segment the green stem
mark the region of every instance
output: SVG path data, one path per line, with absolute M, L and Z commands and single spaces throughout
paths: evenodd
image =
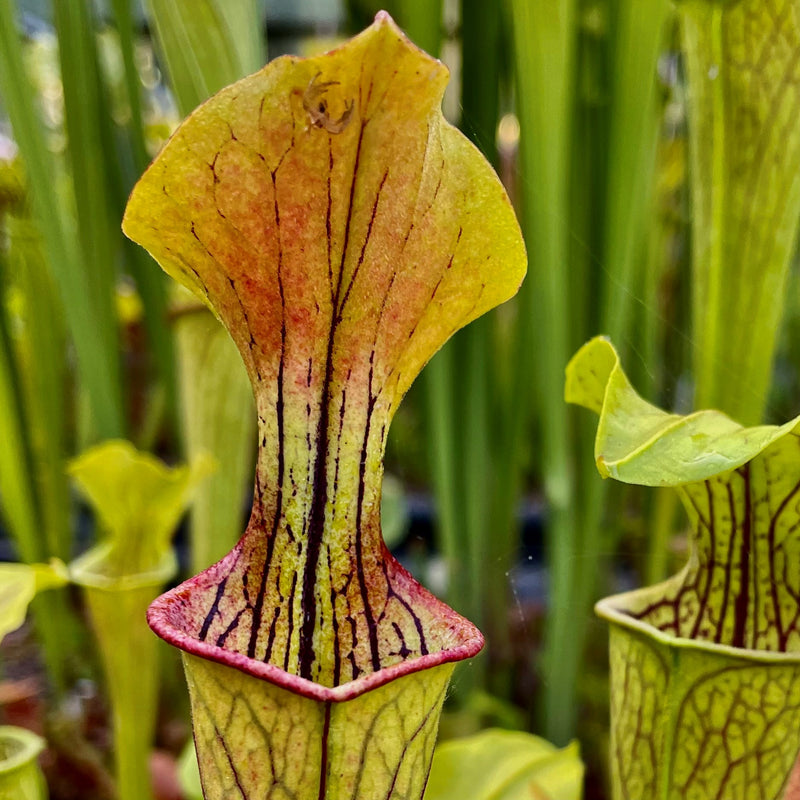
M 121 368 L 119 358 L 120 346 L 115 302 L 116 258 L 122 239 L 118 221 L 112 216 L 113 210 L 110 181 L 113 148 L 109 141 L 108 120 L 105 113 L 92 18 L 86 0 L 76 0 L 70 3 L 57 3 L 54 8 L 64 97 L 65 125 L 69 143 L 67 154 L 73 186 L 80 256 L 84 265 L 88 298 L 94 314 L 95 327 L 91 334 L 103 344 L 104 368 L 115 396 L 114 403 L 122 417 L 124 409 Z
M 144 591 L 104 593 L 89 589 L 89 602 L 102 653 L 112 710 L 118 794 L 120 800 L 150 800 L 152 793 L 149 769 L 149 757 L 153 739 L 157 698 L 158 660 L 157 641 L 147 628 L 144 621 L 146 610 L 155 593 L 156 587 L 146 587 Z M 126 634 L 121 638 L 120 631 Z
M 544 421 L 541 431 L 543 476 L 549 505 L 547 535 L 551 585 L 550 608 L 545 635 L 544 679 L 545 695 L 543 706 L 546 736 L 558 745 L 571 737 L 576 717 L 573 671 L 563 669 L 574 648 L 572 603 L 576 538 L 574 503 L 574 481 L 569 453 L 569 428 L 566 409 L 562 399 L 563 370 L 569 355 L 570 314 L 567 281 L 568 155 L 570 151 L 571 124 L 570 120 L 574 46 L 574 2 L 563 0 L 554 5 L 537 0 L 513 0 L 518 100 L 522 134 L 520 154 L 525 192 L 522 221 L 527 241 L 537 243 L 532 255 L 528 290 L 521 296 L 523 316 L 532 327 L 527 358 L 536 358 L 538 387 L 541 394 L 540 412 Z
M 130 131 L 134 160 L 137 167 L 143 169 L 149 161 L 147 154 L 144 136 L 144 126 L 141 97 L 141 82 L 135 61 L 135 39 L 136 33 L 134 25 L 131 0 L 111 0 L 119 36 L 121 54 L 123 59 L 125 86 L 131 117 Z
M 158 641 L 148 628 L 146 621 L 147 608 L 161 586 L 176 569 L 171 553 L 158 570 L 144 575 L 111 580 L 96 571 L 103 562 L 94 563 L 97 557 L 91 552 L 72 565 L 73 580 L 83 586 L 102 659 L 112 711 L 118 795 L 119 800 L 149 800 L 153 797 L 149 767 L 149 758 L 153 743 L 158 695 Z
M 721 407 L 728 387 L 718 385 L 718 371 L 716 362 L 729 347 L 723 338 L 719 323 L 722 282 L 725 276 L 724 251 L 720 244 L 713 245 L 724 230 L 726 211 L 726 127 L 723 123 L 725 107 L 723 80 L 714 80 L 709 92 L 714 121 L 711 130 L 702 132 L 710 138 L 710 178 L 712 187 L 717 187 L 710 199 L 709 237 L 712 244 L 703 254 L 702 263 L 694 263 L 695 272 L 702 270 L 705 274 L 703 279 L 694 281 L 693 307 L 694 329 L 703 332 L 703 346 L 695 349 L 695 379 L 697 383 L 695 405 L 699 408 Z M 721 5 L 711 7 L 708 31 L 709 52 L 704 53 L 702 47 L 690 46 L 690 51 L 702 53 L 719 70 L 722 60 L 722 23 L 723 9 Z M 696 84 L 701 82 L 708 84 L 707 76 L 701 73 L 702 64 L 689 58 L 690 78 Z M 740 421 L 745 424 L 758 422 L 761 413 Z M 696 167 L 691 174 L 697 175 Z M 695 142 L 693 150 L 699 147 Z
M 462 17 L 461 24 L 462 48 L 462 111 L 461 128 L 483 152 L 489 162 L 495 165 L 498 159 L 495 144 L 499 110 L 499 92 L 501 65 L 501 17 L 498 5 L 477 0 L 461 0 Z
M 668 573 L 670 540 L 672 535 L 678 502 L 678 497 L 675 492 L 664 488 L 657 489 L 651 515 L 647 517 L 650 528 L 648 536 L 647 558 L 645 568 L 645 585 L 652 585 L 665 579 Z
M 442 30 L 443 0 L 401 0 L 397 22 L 416 45 L 437 58 L 441 50 Z
M 0 304 L 0 410 L 0 432 L 3 445 L 0 455 L 0 485 L 2 489 L 2 511 L 20 558 L 28 563 L 45 560 L 46 556 L 39 535 L 40 525 L 31 451 L 25 423 L 23 400 L 20 390 L 21 386 L 13 358 L 11 343 L 4 313 L 4 306 Z
M 669 7 L 665 0 L 644 4 L 631 0 L 614 0 L 614 33 L 611 45 L 613 93 L 608 144 L 608 177 L 606 186 L 604 259 L 605 277 L 602 283 L 603 289 L 601 331 L 615 341 L 624 342 L 629 334 L 634 307 L 630 294 L 641 290 L 643 270 L 637 269 L 645 249 L 648 212 L 652 211 L 651 195 L 654 171 L 658 124 L 656 82 L 656 68 Z
M 175 367 L 175 356 L 171 332 L 168 324 L 166 283 L 163 275 L 142 250 L 126 240 L 124 250 L 127 265 L 136 283 L 143 302 L 145 327 L 149 344 L 152 351 L 157 374 L 164 387 L 167 417 L 173 424 L 173 431 L 180 431 L 177 414 Z M 123 61 L 126 91 L 132 119 L 127 127 L 128 138 L 133 158 L 129 174 L 123 174 L 122 201 L 127 197 L 135 181 L 144 170 L 149 162 L 145 141 L 141 94 L 141 81 L 136 66 L 134 53 L 136 36 L 131 0 L 111 0 L 118 32 Z
M 492 624 L 492 631 L 487 631 L 490 650 L 504 650 L 508 638 L 505 614 L 499 618 L 488 617 L 488 609 L 506 605 L 508 567 L 503 570 L 503 581 L 488 580 L 488 563 L 493 563 L 491 513 L 495 501 L 493 471 L 498 459 L 498 440 L 491 411 L 493 390 L 491 366 L 494 319 L 493 315 L 478 321 L 459 335 L 456 351 L 459 357 L 455 378 L 456 415 L 465 434 L 462 438 L 461 483 L 462 493 L 458 501 L 462 506 L 467 568 L 467 593 L 471 599 L 468 615 L 480 628 Z M 472 0 L 461 0 L 462 68 L 462 129 L 480 148 L 489 161 L 495 163 L 497 159 L 495 143 L 499 109 L 500 54 L 500 14 L 497 6 Z M 487 661 L 479 658 L 474 665 L 473 685 L 484 688 L 487 677 Z M 498 563 L 506 566 L 513 554 L 507 550 Z
M 67 366 L 65 362 L 66 334 L 63 322 L 63 315 L 41 246 L 41 237 L 36 225 L 28 219 L 7 215 L 6 220 L 9 268 L 15 285 L 24 299 L 24 325 L 17 335 L 12 356 L 16 356 L 16 371 L 24 425 L 30 451 L 29 478 L 32 482 L 40 521 L 36 536 L 40 541 L 38 561 L 56 557 L 66 561 L 70 557 L 72 545 L 69 489 L 65 471 L 65 464 L 67 416 L 63 389 L 67 381 Z
M 473 599 L 470 611 L 474 623 L 481 628 L 486 622 L 484 600 L 491 591 L 485 584 L 487 544 L 490 533 L 488 529 L 488 511 L 491 488 L 491 434 L 489 428 L 489 409 L 488 374 L 490 319 L 483 317 L 464 331 L 466 373 L 463 393 L 465 418 L 463 502 L 465 513 L 465 534 L 468 563 L 469 587 Z M 504 592 L 505 587 L 502 583 L 497 589 Z
M 37 492 L 33 456 L 28 436 L 29 432 L 23 404 L 21 380 L 16 369 L 4 315 L 0 306 L 0 425 L 0 441 L 4 442 L 0 456 L 0 486 L 2 490 L 2 514 L 12 535 L 19 558 L 28 564 L 45 561 L 55 553 L 49 550 L 40 513 L 41 505 Z M 33 604 L 34 622 L 41 644 L 45 662 L 52 685 L 57 694 L 62 694 L 67 685 L 65 660 L 70 648 L 63 632 L 67 630 L 66 607 L 53 599 L 54 593 L 38 597 Z
M 46 592 L 34 598 L 30 606 L 33 616 L 34 627 L 51 685 L 56 697 L 63 697 L 70 685 L 70 671 L 69 661 L 75 650 L 76 637 L 80 635 L 76 629 L 76 621 L 67 602 L 67 590 L 62 589 Z
M 453 413 L 455 392 L 454 385 L 455 360 L 453 342 L 449 342 L 430 361 L 421 377 L 424 392 L 427 420 L 426 440 L 428 444 L 432 483 L 437 505 L 437 533 L 447 567 L 448 579 L 447 600 L 459 613 L 466 613 L 465 605 L 469 603 L 466 579 L 465 561 L 459 533 L 458 492 L 456 473 L 457 456 L 456 435 L 457 422 Z

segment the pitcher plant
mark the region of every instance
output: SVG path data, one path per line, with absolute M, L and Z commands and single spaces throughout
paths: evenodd
M 779 426 L 743 427 L 719 411 L 701 411 L 685 416 L 669 414 L 644 401 L 630 386 L 611 343 L 599 337 L 584 345 L 567 367 L 566 398 L 600 414 L 594 453 L 600 474 L 628 483 L 674 487 L 688 513 L 691 544 L 688 564 L 677 574 L 663 583 L 601 600 L 596 612 L 611 623 L 611 760 L 614 800 L 631 797 L 643 800 L 690 798 L 781 800 L 800 747 L 800 418 Z
M 145 624 L 147 606 L 177 570 L 177 561 L 170 542 L 180 519 L 198 485 L 212 467 L 208 459 L 200 457 L 190 466 L 168 467 L 152 455 L 138 451 L 128 441 L 114 440 L 93 447 L 71 462 L 69 471 L 78 489 L 90 503 L 105 534 L 96 545 L 70 564 L 70 579 L 82 587 L 102 659 L 111 706 L 119 800 L 147 800 L 152 796 L 149 760 L 157 714 L 159 666 L 158 643 Z
M 404 393 L 425 363 L 453 332 L 514 294 L 526 269 L 525 249 L 508 197 L 485 159 L 439 112 L 448 70 L 412 45 L 383 11 L 370 28 L 340 48 L 316 58 L 282 57 L 210 99 L 183 123 L 132 192 L 123 226 L 126 234 L 146 247 L 168 273 L 200 297 L 226 325 L 247 367 L 256 400 L 259 446 L 251 520 L 240 542 L 223 560 L 154 601 L 148 616 L 153 631 L 182 650 L 192 704 L 194 732 L 205 798 L 420 798 L 424 792 L 442 703 L 455 662 L 477 654 L 484 642 L 478 630 L 419 585 L 391 555 L 382 541 L 380 523 L 382 460 L 390 421 Z

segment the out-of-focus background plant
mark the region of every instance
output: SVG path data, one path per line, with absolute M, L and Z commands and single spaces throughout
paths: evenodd
M 406 566 L 487 633 L 485 654 L 458 671 L 441 727 L 444 739 L 475 733 L 487 726 L 534 731 L 561 747 L 577 736 L 587 765 L 586 798 L 606 798 L 607 675 L 605 628 L 590 615 L 593 602 L 605 593 L 664 578 L 685 553 L 684 521 L 671 496 L 605 485 L 595 473 L 592 419 L 562 402 L 563 368 L 578 345 L 597 332 L 612 335 L 642 394 L 665 408 L 688 411 L 696 383 L 704 403 L 723 405 L 692 345 L 702 340 L 711 298 L 695 286 L 719 286 L 720 277 L 691 282 L 686 74 L 699 73 L 704 42 L 689 38 L 687 56 L 681 49 L 675 7 L 665 0 L 509 0 L 505 4 L 464 0 L 100 0 L 0 0 L 0 560 L 70 562 L 101 538 L 67 476 L 66 461 L 103 440 L 122 437 L 174 464 L 208 453 L 216 463 L 176 540 L 182 571 L 201 570 L 229 550 L 245 525 L 256 423 L 248 384 L 234 347 L 209 311 L 186 298 L 119 228 L 130 187 L 182 117 L 212 93 L 281 54 L 318 52 L 367 25 L 383 6 L 418 45 L 443 59 L 453 71 L 444 109 L 495 165 L 516 204 L 529 250 L 530 273 L 518 298 L 460 333 L 431 362 L 397 414 L 387 449 L 390 478 L 383 502 L 387 533 Z M 33 728 L 48 738 L 43 764 L 53 798 L 108 798 L 114 793 L 108 691 L 79 593 L 60 587 L 34 599 L 29 625 L 5 639 L 0 657 L 0 721 Z M 800 310 L 795 266 L 789 272 L 783 319 L 771 382 L 741 422 L 784 421 L 799 411 Z M 175 658 L 165 653 L 159 719 L 151 761 L 158 797 L 180 797 L 173 762 L 188 736 L 187 708 Z M 693 149 L 695 173 L 711 157 Z

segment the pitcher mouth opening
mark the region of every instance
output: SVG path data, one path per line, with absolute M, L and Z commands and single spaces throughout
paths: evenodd
M 800 663 L 800 652 L 764 650 L 736 647 L 703 639 L 695 639 L 678 636 L 663 630 L 636 616 L 635 611 L 642 599 L 651 598 L 654 589 L 660 588 L 661 584 L 654 586 L 644 587 L 604 598 L 595 604 L 594 608 L 596 615 L 612 624 L 640 634 L 667 647 L 672 648 L 701 651 L 713 654 L 762 663 Z
M 423 655 L 413 656 L 332 687 L 323 685 L 289 672 L 278 666 L 202 640 L 190 632 L 184 613 L 189 596 L 213 583 L 213 567 L 208 571 L 197 575 L 158 597 L 149 607 L 147 616 L 148 624 L 156 635 L 185 653 L 227 666 L 305 697 L 323 702 L 341 702 L 353 699 L 371 690 L 407 675 L 444 664 L 468 659 L 480 652 L 484 645 L 484 637 L 475 625 L 428 592 L 424 587 L 419 586 L 420 597 L 427 603 L 434 603 L 441 613 L 441 626 L 446 629 L 454 645 Z
M 41 737 L 26 729 L 13 726 L 0 726 L 0 775 L 10 773 L 36 758 L 44 749 L 45 743 Z

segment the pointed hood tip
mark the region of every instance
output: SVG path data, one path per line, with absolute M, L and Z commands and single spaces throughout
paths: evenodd
M 391 15 L 385 10 L 379 10 L 376 14 L 374 18 L 374 24 L 378 25 L 383 24 L 392 24 L 396 25 Z

